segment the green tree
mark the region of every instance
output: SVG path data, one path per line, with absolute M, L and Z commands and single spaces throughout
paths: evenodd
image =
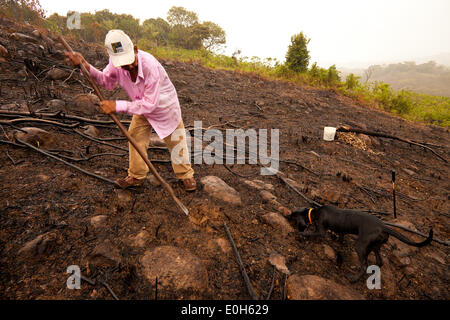
M 333 66 L 330 66 L 327 72 L 327 79 L 328 85 L 334 85 L 338 84 L 341 80 L 339 75 L 339 71 L 337 69 L 335 65 L 331 65 Z
M 168 12 L 167 20 L 172 27 L 177 26 L 183 26 L 187 28 L 192 26 L 197 23 L 199 23 L 197 14 L 195 12 L 189 11 L 183 7 L 179 7 L 173 6 Z
M 346 88 L 352 90 L 359 86 L 360 83 L 359 82 L 360 77 L 356 76 L 352 73 L 348 75 L 347 75 L 345 83 Z
M 179 7 L 173 6 L 168 13 L 167 20 L 171 28 L 169 35 L 169 40 L 170 44 L 176 47 L 182 47 L 186 49 L 198 49 L 201 44 L 201 37 L 200 37 L 194 33 L 202 33 L 205 31 L 199 26 L 199 22 L 197 14 L 195 12 L 189 11 L 183 7 Z
M 215 51 L 219 49 L 220 47 L 226 43 L 226 35 L 224 30 L 218 25 L 212 22 L 208 21 L 202 23 L 202 24 L 207 30 L 206 36 L 207 37 L 203 38 L 202 43 L 205 49 L 211 51 Z
M 94 15 L 97 22 L 101 23 L 105 21 L 114 21 L 116 17 L 116 14 L 112 13 L 107 9 L 103 9 L 105 10 L 96 11 Z
M 299 32 L 301 33 L 291 36 L 291 43 L 288 48 L 286 56 L 286 64 L 289 69 L 295 72 L 306 72 L 309 64 L 310 56 L 307 47 L 310 41 L 304 34 L 303 32 Z
M 141 27 L 141 36 L 149 41 L 153 42 L 155 46 L 167 46 L 169 43 L 169 35 L 171 28 L 167 21 L 161 18 L 154 19 L 152 18 L 144 21 Z
M 31 23 L 39 24 L 40 25 L 45 17 L 45 14 L 39 1 L 40 0 L 0 0 L 0 15 L 6 15 L 15 19 Z
M 114 22 L 115 22 L 115 28 L 122 30 L 134 41 L 138 40 L 140 36 L 140 26 L 139 19 L 135 18 L 131 15 L 127 14 L 119 14 L 121 15 L 116 15 Z

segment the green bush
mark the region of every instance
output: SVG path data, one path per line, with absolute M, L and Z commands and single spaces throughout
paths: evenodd
M 406 114 L 410 113 L 413 107 L 413 102 L 412 100 L 409 92 L 402 90 L 401 92 L 397 93 L 394 94 L 394 96 L 391 101 L 390 111 L 392 111 L 395 113 L 403 115 Z
M 306 72 L 309 64 L 310 56 L 307 47 L 310 41 L 301 31 L 300 33 L 292 36 L 291 39 L 291 43 L 288 48 L 286 56 L 286 64 L 289 69 L 295 72 Z
M 346 77 L 346 79 L 345 84 L 344 84 L 347 89 L 352 90 L 356 88 L 359 84 L 359 79 L 362 77 L 356 76 L 352 73 Z

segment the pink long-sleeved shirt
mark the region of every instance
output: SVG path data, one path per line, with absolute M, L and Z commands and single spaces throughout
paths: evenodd
M 115 68 L 111 60 L 102 72 L 90 65 L 90 76 L 101 86 L 108 90 L 114 89 L 118 82 L 124 90 L 125 90 L 132 101 L 120 100 L 116 101 L 116 112 L 123 112 L 136 115 L 144 115 L 161 139 L 170 135 L 177 127 L 181 120 L 181 111 L 177 94 L 175 89 L 162 65 L 150 54 L 144 51 L 138 50 L 138 75 L 135 82 L 132 81 L 129 72 L 121 68 Z

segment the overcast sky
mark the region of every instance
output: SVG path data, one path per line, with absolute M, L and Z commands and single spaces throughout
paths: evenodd
M 227 47 L 224 53 L 230 55 L 237 49 L 241 50 L 243 56 L 273 57 L 283 62 L 292 35 L 303 31 L 311 40 L 309 47 L 312 62 L 316 61 L 320 66 L 325 67 L 332 65 L 362 67 L 375 63 L 410 61 L 450 52 L 450 0 L 287 0 L 173 0 L 151 1 L 79 0 L 75 1 L 39 0 L 48 15 L 56 12 L 64 16 L 68 11 L 93 12 L 106 8 L 115 13 L 127 13 L 139 18 L 142 23 L 145 19 L 160 17 L 166 19 L 168 10 L 173 6 L 181 6 L 198 14 L 200 21 L 213 21 L 225 30 L 227 37 Z

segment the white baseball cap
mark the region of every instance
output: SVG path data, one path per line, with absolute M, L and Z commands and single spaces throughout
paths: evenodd
M 115 67 L 120 67 L 126 65 L 132 64 L 135 60 L 134 46 L 133 43 L 127 34 L 126 34 L 121 30 L 115 29 L 108 32 L 105 38 L 105 45 L 110 58 L 111 58 L 112 62 Z

